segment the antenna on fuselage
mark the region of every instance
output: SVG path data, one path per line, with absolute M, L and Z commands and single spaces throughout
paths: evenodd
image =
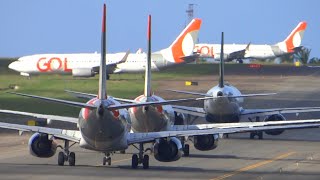
M 148 45 L 147 58 L 146 62 L 145 77 L 145 83 L 144 96 L 146 97 L 150 97 L 151 95 L 151 15 L 149 15 L 148 17 L 148 21 L 147 38 Z
M 99 73 L 99 89 L 98 98 L 102 100 L 107 98 L 106 87 L 106 79 L 107 74 L 106 63 L 106 4 L 104 4 L 103 9 L 102 27 L 101 42 L 101 59 Z
M 223 50 L 224 44 L 224 32 L 222 32 L 221 37 L 221 48 L 220 57 L 219 72 L 219 87 L 222 88 L 224 87 L 224 48 Z

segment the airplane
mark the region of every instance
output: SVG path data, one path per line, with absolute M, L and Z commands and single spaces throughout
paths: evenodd
M 131 120 L 131 132 L 151 132 L 168 131 L 172 129 L 172 125 L 178 120 L 184 118 L 176 114 L 170 105 L 166 105 L 162 106 L 150 106 L 136 107 L 128 108 L 129 115 Z M 153 94 L 152 95 L 151 86 L 151 17 L 149 14 L 148 21 L 148 31 L 147 29 L 148 44 L 147 59 L 145 67 L 145 79 L 144 94 L 139 96 L 132 100 L 130 99 L 121 99 L 117 98 L 117 100 L 123 103 L 134 103 L 157 102 L 167 102 L 162 98 Z M 74 91 L 68 90 L 64 90 L 67 92 L 77 97 L 87 99 L 91 99 L 97 97 L 97 94 L 92 94 Z M 184 155 L 187 156 L 189 155 L 189 145 L 182 143 L 183 147 Z M 193 99 L 196 101 L 205 99 Z M 141 49 L 137 50 L 140 54 Z M 177 102 L 169 101 L 175 103 Z M 176 47 L 179 48 L 183 47 Z
M 240 90 L 228 83 L 224 83 L 224 63 L 225 63 L 223 55 L 224 55 L 224 40 L 222 34 L 221 47 L 221 53 L 219 67 L 219 80 L 218 84 L 207 91 L 207 93 L 184 91 L 168 89 L 168 91 L 179 93 L 199 96 L 206 97 L 214 97 L 214 99 L 208 99 L 204 100 L 204 104 L 203 108 L 182 106 L 174 105 L 172 106 L 175 112 L 181 113 L 187 115 L 192 115 L 192 116 L 205 118 L 206 121 L 212 123 L 234 123 L 246 120 L 255 121 L 259 122 L 260 121 L 268 122 L 269 121 L 284 121 L 286 120 L 283 114 L 290 113 L 311 112 L 318 111 L 318 107 L 305 107 L 285 108 L 263 109 L 244 109 L 240 104 L 244 102 L 244 98 L 250 97 L 254 97 L 266 95 L 272 95 L 276 93 L 256 94 L 242 94 Z M 263 132 L 253 132 L 249 135 L 252 140 L 257 135 L 259 139 L 263 139 Z M 274 131 L 265 131 L 266 134 L 271 135 L 279 135 L 283 133 L 283 130 L 276 130 Z
M 273 45 L 269 45 L 265 44 L 264 45 L 258 44 L 250 44 L 252 43 L 244 44 L 224 44 L 225 52 L 223 58 L 226 62 L 230 61 L 235 60 L 239 63 L 243 63 L 243 59 L 258 59 L 262 60 L 274 58 L 282 56 L 289 53 L 294 53 L 298 51 L 303 46 L 300 46 L 304 35 L 304 32 L 307 26 L 307 23 L 303 21 L 298 24 L 294 30 L 290 33 L 286 39 Z M 220 60 L 220 44 L 208 44 L 202 43 L 195 45 L 195 51 L 201 54 L 201 56 L 206 57 L 213 58 L 218 61 Z
M 13 62 L 7 67 L 18 72 L 23 76 L 27 76 L 43 74 L 71 74 L 75 77 L 94 77 L 99 71 L 99 61 L 100 53 L 83 53 L 79 54 L 37 54 L 28 56 L 24 56 Z M 181 64 L 188 63 L 194 61 L 198 56 L 192 52 L 194 45 L 197 40 L 201 24 L 200 19 L 193 19 L 189 24 L 172 43 L 169 47 L 156 52 L 152 53 L 152 61 L 151 70 L 156 71 Z M 107 61 L 106 65 L 108 66 L 107 79 L 109 79 L 109 74 L 128 73 L 133 73 L 144 72 L 147 55 L 140 50 L 135 53 L 125 52 L 106 55 Z
M 247 123 L 222 124 L 212 125 L 177 126 L 175 130 L 168 131 L 141 133 L 132 133 L 128 131 L 129 122 L 128 115 L 126 108 L 167 104 L 160 102 L 147 102 L 141 103 L 121 104 L 110 96 L 107 96 L 106 71 L 106 28 L 106 5 L 104 4 L 103 8 L 101 57 L 99 77 L 99 87 L 98 96 L 90 100 L 86 103 L 77 102 L 38 96 L 19 93 L 12 93 L 18 95 L 76 107 L 81 108 L 78 118 L 30 113 L 1 110 L 1 113 L 16 114 L 45 118 L 54 120 L 72 122 L 78 124 L 80 130 L 73 130 L 44 127 L 7 123 L 0 122 L 0 128 L 18 130 L 20 134 L 25 131 L 34 133 L 29 140 L 28 146 L 31 154 L 37 157 L 44 158 L 48 158 L 55 155 L 58 147 L 62 149 L 58 154 L 58 165 L 63 166 L 67 160 L 70 166 L 75 166 L 76 157 L 74 152 L 69 151 L 74 144 L 78 144 L 82 148 L 104 153 L 103 164 L 107 163 L 111 166 L 111 153 L 127 149 L 130 145 L 139 144 L 139 154 L 132 154 L 132 168 L 137 168 L 138 164 L 142 163 L 144 169 L 149 168 L 149 156 L 144 152 L 143 144 L 153 142 L 154 144 L 154 155 L 157 160 L 164 162 L 168 162 L 177 160 L 181 157 L 182 151 L 182 147 L 181 143 L 177 137 L 186 136 L 199 136 L 203 135 L 212 136 L 216 136 L 220 134 L 229 133 L 247 132 L 261 130 L 289 129 L 319 127 L 320 125 L 320 120 L 305 120 L 281 122 L 283 121 Z M 59 139 L 64 141 L 64 145 L 59 147 L 54 139 Z

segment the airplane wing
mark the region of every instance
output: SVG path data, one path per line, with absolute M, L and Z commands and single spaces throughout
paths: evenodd
M 245 55 L 248 51 L 251 43 L 249 43 L 246 47 L 245 49 L 233 52 L 229 54 L 228 54 L 226 62 L 227 61 L 231 61 L 235 59 L 242 59 L 246 58 Z
M 139 102 L 125 104 L 115 105 L 111 105 L 107 107 L 105 107 L 106 109 L 111 110 L 124 109 L 134 107 L 138 107 L 152 105 L 165 105 L 172 104 L 180 102 L 196 101 L 201 100 L 211 99 L 214 97 L 204 97 L 200 98 L 195 98 L 179 99 L 163 101 L 152 102 L 148 102 L 138 103 Z M 12 92 L 7 92 L 9 93 L 27 97 L 29 97 L 44 100 L 52 102 L 59 103 L 71 106 L 75 106 L 76 107 L 93 109 L 98 108 L 97 106 L 89 104 L 79 102 L 63 100 L 59 99 L 45 97 L 32 95 L 20 93 Z
M 73 123 L 77 124 L 78 122 L 78 118 L 70 117 L 61 116 L 53 115 L 49 115 L 33 113 L 17 111 L 7 110 L 0 109 L 0 113 L 10 114 L 17 115 L 29 116 L 32 117 L 44 119 L 51 120 L 61 121 L 66 122 Z
M 298 107 L 294 108 L 284 108 L 264 109 L 243 109 L 241 112 L 241 118 L 244 119 L 248 119 L 248 117 L 263 116 L 267 116 L 277 114 L 285 114 L 294 113 L 313 112 L 318 112 L 320 111 L 320 107 Z M 190 107 L 184 106 L 172 105 L 173 110 L 177 112 L 191 115 L 199 117 L 205 117 L 206 113 L 203 108 L 197 107 Z
M 110 63 L 106 65 L 107 67 L 108 74 L 109 74 L 113 73 L 116 69 L 118 64 L 124 63 L 127 59 L 128 55 L 129 57 L 130 51 L 128 50 L 120 61 L 114 63 Z M 93 72 L 97 74 L 99 73 L 100 66 L 94 66 L 96 67 L 92 67 Z
M 40 99 L 53 102 L 59 103 L 67 105 L 76 107 L 85 108 L 93 109 L 97 108 L 96 106 L 84 103 L 72 101 L 70 101 L 58 99 L 45 97 L 32 95 L 20 93 L 12 92 L 6 92 L 8 93 L 22 96 L 29 97 L 33 98 Z
M 80 92 L 68 90 L 65 90 L 65 92 L 69 93 L 74 96 L 79 98 L 86 99 L 92 99 L 98 96 L 94 94 Z M 128 99 L 121 98 L 111 97 L 112 98 L 120 102 L 127 103 L 136 103 L 136 101 Z
M 241 112 L 242 117 L 244 118 L 252 116 L 266 116 L 276 114 L 284 114 L 293 113 L 310 112 L 316 112 L 320 111 L 320 107 L 297 107 L 293 108 L 283 108 L 265 109 L 243 109 Z
M 238 128 L 253 127 L 270 126 L 289 125 L 296 124 L 294 125 L 303 124 L 310 124 L 317 123 L 318 121 L 318 119 L 310 119 L 308 120 L 300 120 L 282 121 L 278 121 L 258 122 L 249 122 L 229 123 L 216 123 L 206 124 L 186 125 L 172 125 L 170 130 L 176 131 L 191 130 L 199 130 L 216 128 L 217 129 L 223 129 Z
M 179 103 L 181 102 L 196 101 L 209 99 L 213 99 L 213 97 L 205 97 L 201 98 L 194 98 L 178 99 L 162 101 L 150 102 L 138 102 L 126 104 L 115 105 L 111 105 L 106 108 L 109 110 L 123 109 L 127 108 L 136 107 L 152 105 L 165 105 Z
M 320 126 L 320 122 L 319 118 L 314 120 L 289 121 L 280 121 L 282 122 L 276 121 L 270 122 L 248 123 L 242 124 L 244 123 L 231 123 L 231 126 L 226 123 L 222 124 L 218 127 L 203 128 L 193 129 L 178 129 L 171 131 L 152 132 L 148 133 L 128 133 L 128 144 L 140 143 L 151 142 L 157 139 L 165 137 L 193 136 L 197 135 L 216 134 L 244 133 L 245 132 L 261 131 L 281 129 L 290 129 L 313 128 L 317 128 Z
M 55 137 L 62 139 L 68 140 L 79 143 L 82 136 L 81 135 L 80 131 L 68 130 L 54 128 L 42 127 L 36 126 L 32 126 L 16 124 L 6 123 L 0 122 L 0 128 L 16 130 L 26 132 L 36 132 L 53 135 Z
M 221 97 L 236 98 L 249 97 L 264 96 L 274 95 L 277 93 L 260 93 L 256 94 L 244 94 L 236 96 L 219 96 Z M 193 92 L 187 91 L 173 90 L 169 89 L 166 91 L 169 91 L 178 93 L 187 94 L 196 95 L 209 97 L 212 96 L 204 93 Z M 214 97 L 217 98 L 219 97 Z
M 66 92 L 70 94 L 75 97 L 85 99 L 89 99 L 87 100 L 92 99 L 98 96 L 95 94 L 86 93 L 80 92 L 69 90 L 63 90 Z
M 233 123 L 229 124 L 227 123 L 215 125 L 210 123 L 206 128 L 204 124 L 203 127 L 194 128 L 195 126 L 183 126 L 188 128 L 187 129 L 179 128 L 169 131 L 156 132 L 144 133 L 128 133 L 127 140 L 128 144 L 140 143 L 144 143 L 151 142 L 157 139 L 167 137 L 192 136 L 198 135 L 213 134 L 224 134 L 248 132 L 256 131 L 260 131 L 280 129 L 287 129 L 310 128 L 320 127 L 320 119 L 312 119 L 310 120 L 288 121 L 257 122 L 251 123 Z M 68 140 L 79 143 L 82 137 L 80 131 L 69 130 L 53 128 L 34 126 L 30 126 L 17 124 L 13 124 L 0 122 L 0 128 L 10 129 L 15 130 L 27 132 L 37 132 L 52 135 L 57 138 Z M 189 129 L 191 127 L 194 129 Z
M 173 110 L 179 113 L 187 114 L 199 117 L 203 117 L 204 118 L 206 114 L 203 108 L 197 107 L 180 106 L 176 105 L 172 105 Z
M 206 96 L 211 96 L 209 95 L 204 93 L 192 92 L 188 91 L 184 91 L 176 90 L 169 89 L 166 91 L 177 92 L 175 93 L 189 94 L 193 95 Z
M 200 53 L 194 53 L 194 54 L 187 56 L 183 56 L 179 58 L 183 60 L 184 60 L 185 63 L 188 63 L 193 62 L 200 57 Z

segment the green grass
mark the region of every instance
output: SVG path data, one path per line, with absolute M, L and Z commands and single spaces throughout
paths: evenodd
M 13 91 L 30 94 L 55 98 L 84 102 L 84 100 L 75 98 L 64 92 L 65 89 L 96 94 L 98 90 L 98 77 L 88 78 L 74 78 L 70 75 L 48 75 L 32 76 L 31 79 L 21 76 L 17 73 L 7 68 L 12 59 L 2 59 L 0 62 L 0 109 L 7 109 L 50 114 L 78 116 L 79 108 L 70 107 L 53 103 L 46 102 L 39 100 L 18 96 L 6 93 L 9 91 Z M 196 76 L 214 76 L 218 75 L 218 64 L 189 64 L 178 66 L 157 72 L 153 72 L 152 77 L 152 87 L 155 91 L 159 86 L 160 80 L 186 80 Z M 112 74 L 111 77 L 107 84 L 108 95 L 116 97 L 133 99 L 143 93 L 144 83 L 144 73 L 140 73 L 136 74 Z M 240 66 L 248 66 L 245 64 L 226 64 L 226 69 L 232 69 L 237 68 Z M 16 90 L 10 89 L 7 87 L 15 85 L 20 88 Z
M 55 98 L 84 102 L 85 100 L 78 99 L 73 97 L 63 91 L 66 89 L 96 94 L 98 89 L 98 77 L 88 78 L 74 78 L 69 75 L 48 75 L 32 76 L 31 79 L 21 76 L 16 72 L 8 70 L 7 66 L 12 60 L 4 60 L 0 62 L 0 108 L 3 109 L 17 110 L 21 111 L 72 116 L 78 116 L 79 108 L 76 108 L 43 101 L 35 99 L 9 94 L 5 92 L 12 91 Z M 108 95 L 124 98 L 134 98 L 143 93 L 144 83 L 143 73 L 137 74 L 117 74 L 111 75 L 111 80 L 107 82 Z M 158 85 L 157 80 L 170 79 L 184 79 L 185 77 L 189 77 L 210 74 L 214 72 L 217 67 L 204 64 L 197 65 L 187 65 L 179 66 L 151 74 L 153 79 L 152 85 L 153 89 L 157 89 Z M 13 85 L 19 86 L 17 90 L 10 89 L 8 88 Z

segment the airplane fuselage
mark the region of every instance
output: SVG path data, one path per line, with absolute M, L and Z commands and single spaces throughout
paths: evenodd
M 264 59 L 274 58 L 288 53 L 283 49 L 280 49 L 280 47 L 275 45 L 259 45 L 251 44 L 245 54 L 243 58 Z M 220 60 L 220 53 L 221 49 L 220 44 L 196 44 L 195 48 L 195 52 L 199 52 L 201 56 L 211 57 L 215 59 Z M 249 45 L 245 44 L 225 44 L 224 47 L 224 51 L 225 57 L 224 55 L 224 60 L 228 60 L 228 55 L 231 53 L 238 51 L 244 50 Z
M 206 114 L 206 119 L 208 122 L 215 123 L 230 123 L 239 122 L 240 120 L 240 112 L 241 108 L 239 104 L 243 102 L 243 98 L 229 98 L 225 96 L 234 96 L 241 95 L 241 93 L 238 89 L 231 85 L 224 85 L 223 89 L 218 86 L 216 86 L 212 88 L 207 92 L 208 96 L 218 97 L 217 98 L 204 101 L 204 109 L 207 115 Z M 219 96 L 223 96 L 224 97 L 219 97 Z
M 99 67 L 100 59 L 100 54 L 95 53 L 87 54 L 42 54 L 26 56 L 20 58 L 16 61 L 12 62 L 9 66 L 9 68 L 14 70 L 25 76 L 44 74 L 73 74 L 75 70 L 81 71 L 90 70 L 94 67 Z M 145 52 L 140 54 L 129 54 L 124 62 L 117 64 L 115 69 L 111 71 L 110 68 L 107 74 L 128 73 L 133 73 L 144 72 L 145 68 L 146 60 L 146 56 Z M 160 52 L 157 52 L 152 54 L 151 70 L 156 71 L 176 64 L 175 62 L 168 61 L 164 58 Z M 124 57 L 125 53 L 117 53 L 113 54 L 106 54 L 107 65 L 116 63 Z
M 169 130 L 171 125 L 174 123 L 174 119 L 175 117 L 174 112 L 171 106 L 169 105 L 159 105 L 157 106 L 152 106 L 134 107 L 129 109 L 130 118 L 132 123 L 132 131 L 135 132 L 155 132 Z M 140 102 L 154 102 L 158 101 L 160 102 L 164 101 L 162 98 L 157 96 L 153 95 L 152 96 L 147 98 L 146 96 L 142 95 L 135 99 L 135 101 Z
M 116 151 L 125 149 L 128 147 L 127 140 L 126 136 L 128 131 L 129 125 L 129 117 L 127 111 L 122 109 L 110 111 L 106 109 L 104 109 L 103 113 L 99 112 L 99 108 L 95 109 L 84 108 L 80 110 L 79 119 L 79 127 L 82 137 L 80 143 L 80 147 L 93 150 L 104 152 Z M 101 100 L 94 98 L 87 102 L 87 104 L 94 105 L 98 105 L 102 103 L 105 108 L 111 105 L 119 105 L 120 103 L 110 98 L 106 100 Z

